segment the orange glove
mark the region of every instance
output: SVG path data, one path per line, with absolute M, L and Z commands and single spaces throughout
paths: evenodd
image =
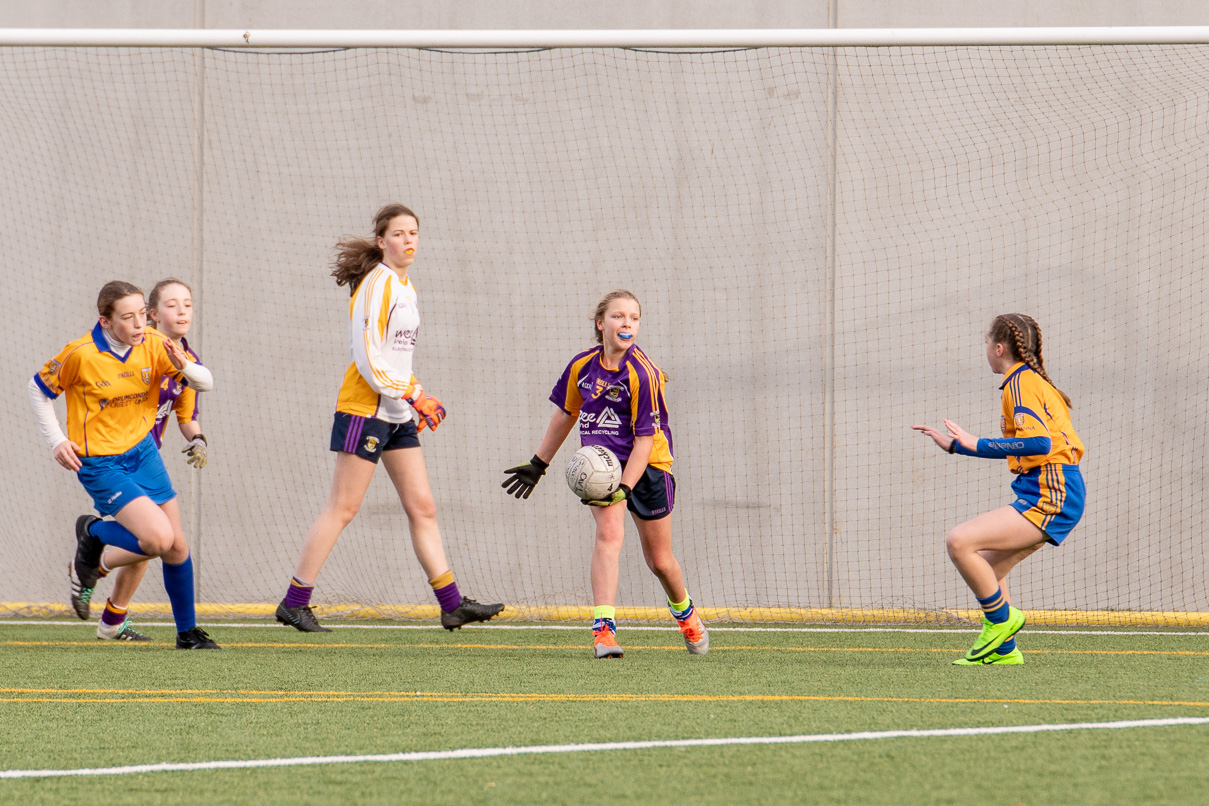
M 410 383 L 404 393 L 403 398 L 420 414 L 422 418 L 417 427 L 417 432 L 422 431 L 425 425 L 435 431 L 439 424 L 446 418 L 446 410 L 441 401 L 434 396 L 428 395 L 424 392 L 417 379 L 412 375 Z

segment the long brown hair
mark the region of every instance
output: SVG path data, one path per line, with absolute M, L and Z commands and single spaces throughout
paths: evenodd
M 402 204 L 392 203 L 381 208 L 376 214 L 373 227 L 374 237 L 369 239 L 352 237 L 343 238 L 335 248 L 336 253 L 331 274 L 339 286 L 348 285 L 351 296 L 363 278 L 377 267 L 383 260 L 383 253 L 376 243 L 376 238 L 384 236 L 391 220 L 400 215 L 406 215 L 415 219 L 418 227 L 419 223 L 418 216 L 410 209 Z
M 603 335 L 600 329 L 596 326 L 597 321 L 603 319 L 609 305 L 613 300 L 621 298 L 633 300 L 639 307 L 641 315 L 641 304 L 635 295 L 630 291 L 623 289 L 617 289 L 606 294 L 598 303 L 592 317 L 593 329 L 593 333 L 595 340 L 598 344 L 603 344 Z
M 1042 352 L 1042 334 L 1039 325 L 1032 317 L 1017 313 L 996 316 L 988 331 L 988 337 L 994 343 L 1003 343 L 1007 348 L 1009 353 L 1015 360 L 1023 362 L 1039 375 L 1056 390 L 1069 408 L 1073 405 L 1069 396 L 1057 388 L 1045 370 Z
M 150 315 L 158 306 L 163 289 L 174 284 L 179 284 L 186 288 L 189 292 L 191 297 L 192 290 L 190 285 L 176 278 L 169 277 L 157 282 L 151 291 L 147 301 L 148 310 L 147 319 L 148 326 L 157 329 L 158 321 Z
M 115 280 L 107 283 L 103 286 L 98 296 L 97 303 L 98 314 L 102 317 L 107 318 L 111 317 L 116 302 L 124 297 L 136 294 L 142 296 L 143 292 L 140 288 L 128 282 Z

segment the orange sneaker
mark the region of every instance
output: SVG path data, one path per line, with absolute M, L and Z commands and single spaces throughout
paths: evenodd
M 689 617 L 683 620 L 676 621 L 683 636 L 689 653 L 695 655 L 702 655 L 707 653 L 709 648 L 709 639 L 708 632 L 695 607 Z
M 623 658 L 624 651 L 616 641 L 614 630 L 604 625 L 601 629 L 593 629 L 594 643 L 594 655 L 595 659 L 610 658 Z

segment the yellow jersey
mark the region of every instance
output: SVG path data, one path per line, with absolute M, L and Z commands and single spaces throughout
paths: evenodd
M 1049 436 L 1051 443 L 1049 454 L 1025 456 L 1006 456 L 1012 473 L 1021 474 L 1047 464 L 1078 465 L 1085 452 L 1084 446 L 1072 425 L 1069 410 L 1063 398 L 1053 386 L 1023 362 L 1018 362 L 1009 369 L 1001 386 L 1002 394 L 1001 430 L 1005 438 L 1024 439 Z
M 51 400 L 66 392 L 68 438 L 78 446 L 80 457 L 120 455 L 135 446 L 151 431 L 156 419 L 161 379 L 166 376 L 183 383 L 183 375 L 172 365 L 164 346 L 165 336 L 149 328 L 142 343 L 132 347 L 124 358 L 113 352 L 99 322 L 90 333 L 68 344 L 35 375 L 35 382 Z

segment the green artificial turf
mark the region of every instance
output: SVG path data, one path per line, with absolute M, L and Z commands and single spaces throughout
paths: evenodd
M 50 625 L 0 623 L 0 770 L 99 768 L 134 764 L 396 753 L 494 747 L 1117 721 L 1209 715 L 1209 650 L 1203 636 L 1020 634 L 1024 667 L 953 667 L 975 632 L 747 632 L 714 627 L 708 656 L 690 657 L 676 630 L 620 630 L 625 659 L 592 660 L 589 630 L 466 629 L 452 634 L 439 630 L 340 629 L 318 636 L 277 629 L 208 625 L 222 652 L 182 652 L 170 649 L 171 627 L 140 627 L 158 640 L 150 647 L 97 642 L 91 624 Z M 1209 724 L 1023 734 L 871 739 L 826 743 L 611 750 L 559 754 L 0 780 L 0 802 L 190 803 L 208 801 L 275 803 L 574 803 L 616 797 L 639 803 L 1190 803 L 1209 790 Z

